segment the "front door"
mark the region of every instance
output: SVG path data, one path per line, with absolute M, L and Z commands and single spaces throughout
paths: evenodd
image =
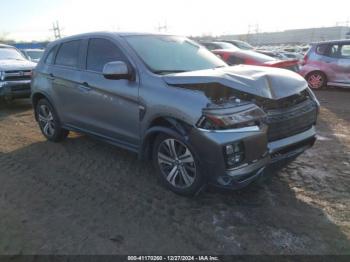
M 109 62 L 116 61 L 123 61 L 130 65 L 126 58 L 116 44 L 112 40 L 101 38 L 92 38 L 88 40 L 86 51 L 86 65 L 81 74 L 81 81 L 79 87 L 81 93 L 80 110 L 80 119 L 81 127 L 88 131 L 108 139 L 112 139 L 122 145 L 124 144 L 129 147 L 137 147 L 140 139 L 139 124 L 139 105 L 138 92 L 139 84 L 138 79 L 133 81 L 124 79 L 116 80 L 106 79 L 102 73 L 104 65 Z

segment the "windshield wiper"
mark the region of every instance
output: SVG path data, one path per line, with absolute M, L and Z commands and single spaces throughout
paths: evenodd
M 188 72 L 185 70 L 155 70 L 157 71 L 152 71 L 156 74 L 166 74 L 177 73 Z

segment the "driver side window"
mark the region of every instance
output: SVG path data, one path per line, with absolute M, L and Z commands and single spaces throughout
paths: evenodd
M 88 46 L 86 66 L 87 70 L 98 72 L 102 72 L 104 65 L 110 62 L 117 61 L 125 61 L 125 60 L 119 48 L 111 41 L 106 39 L 95 38 L 89 40 Z

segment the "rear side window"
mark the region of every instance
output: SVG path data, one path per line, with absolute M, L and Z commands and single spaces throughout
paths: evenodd
M 332 45 L 329 50 L 329 56 L 333 57 L 337 57 L 339 56 L 340 46 L 337 44 L 333 45 Z
M 79 61 L 79 54 L 80 40 L 75 40 L 73 41 L 67 42 L 62 44 L 57 54 L 55 64 L 65 66 L 74 67 L 78 67 Z
M 45 60 L 45 63 L 49 64 L 53 64 L 54 62 L 56 52 L 57 48 L 57 46 L 54 46 L 49 52 Z
M 90 39 L 88 44 L 87 63 L 87 70 L 98 72 L 102 72 L 104 65 L 109 62 L 118 61 L 125 61 L 125 60 L 119 48 L 115 44 L 110 41 L 106 39 Z
M 326 55 L 328 50 L 328 44 L 320 44 L 322 45 L 318 45 L 316 48 L 316 53 L 322 55 Z
M 346 58 L 350 58 L 350 44 L 344 44 L 346 45 L 342 45 L 340 53 L 341 57 Z

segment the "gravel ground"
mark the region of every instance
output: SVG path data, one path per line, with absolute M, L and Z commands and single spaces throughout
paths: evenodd
M 220 192 L 211 188 L 196 198 L 179 197 L 160 186 L 149 164 L 138 161 L 136 155 L 78 134 L 72 134 L 63 143 L 55 144 L 44 140 L 33 117 L 29 101 L 17 101 L 9 106 L 0 105 L 0 254 L 187 254 L 350 254 L 350 92 L 342 90 L 316 92 L 322 104 L 321 115 L 318 125 L 318 140 L 315 146 L 281 171 L 267 174 L 266 178 L 244 190 L 233 192 Z

